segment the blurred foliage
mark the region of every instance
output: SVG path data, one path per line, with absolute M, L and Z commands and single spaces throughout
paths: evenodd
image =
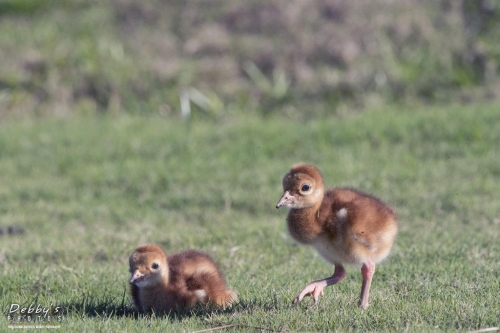
M 181 116 L 181 100 L 188 101 L 211 118 L 245 110 L 265 114 L 277 112 L 301 118 L 338 113 L 355 108 L 393 103 L 428 103 L 458 101 L 467 102 L 500 98 L 500 0 L 376 0 L 372 1 L 314 0 L 253 0 L 242 2 L 187 0 L 141 2 L 130 0 L 91 1 L 77 0 L 1 0 L 0 5 L 0 29 L 5 32 L 0 37 L 0 115 L 37 116 L 128 112 L 137 113 L 159 113 L 165 116 Z

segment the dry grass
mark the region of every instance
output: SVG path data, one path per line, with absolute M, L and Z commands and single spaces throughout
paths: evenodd
M 500 8 L 496 2 L 480 1 L 395 1 L 283 0 L 235 2 L 219 1 L 149 1 L 145 4 L 130 0 L 53 2 L 49 1 L 7 0 L 0 5 L 1 28 L 10 32 L 0 37 L 0 104 L 2 114 L 33 115 L 60 115 L 115 112 L 178 114 L 180 97 L 185 90 L 194 88 L 202 92 L 210 102 L 194 110 L 210 117 L 229 114 L 243 110 L 256 110 L 265 114 L 279 112 L 302 118 L 388 103 L 401 102 L 444 102 L 460 98 L 465 101 L 499 98 L 500 38 Z

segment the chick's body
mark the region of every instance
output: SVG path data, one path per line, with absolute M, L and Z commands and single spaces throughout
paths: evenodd
M 345 276 L 344 264 L 354 264 L 362 266 L 361 271 L 363 278 L 363 283 L 359 305 L 364 308 L 368 308 L 368 298 L 371 281 L 375 268 L 375 264 L 387 257 L 393 244 L 397 231 L 397 222 L 395 214 L 391 208 L 375 197 L 357 190 L 346 188 L 324 189 L 322 175 L 316 167 L 306 164 L 294 165 L 285 176 L 283 180 L 284 193 L 276 207 L 287 206 L 291 208 L 287 217 L 287 224 L 289 232 L 294 239 L 300 243 L 313 246 L 324 259 L 335 265 L 335 272 L 331 277 L 313 282 L 303 289 L 294 302 L 298 302 L 305 296 L 312 295 L 316 302 L 323 293 L 323 288 L 342 281 Z
M 167 256 L 159 246 L 151 244 L 147 244 L 138 247 L 130 257 L 129 260 L 131 277 L 130 282 L 131 293 L 135 306 L 141 311 L 167 312 L 193 306 L 198 303 L 209 303 L 223 307 L 229 306 L 238 298 L 234 291 L 227 289 L 224 278 L 220 270 L 213 260 L 206 254 L 200 251 L 190 250 L 173 254 Z

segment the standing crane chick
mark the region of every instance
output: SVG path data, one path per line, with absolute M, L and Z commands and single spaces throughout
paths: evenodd
M 364 309 L 368 308 L 368 302 L 370 287 L 376 264 L 388 256 L 397 233 L 398 226 L 395 214 L 391 208 L 375 197 L 353 189 L 343 188 L 325 189 L 320 171 L 312 165 L 304 164 L 298 164 L 293 166 L 283 179 L 284 194 L 275 207 L 288 206 L 290 209 L 287 218 L 288 231 L 297 242 L 313 246 L 323 258 L 335 266 L 334 274 L 330 277 L 312 282 L 305 287 L 294 300 L 294 304 L 299 302 L 306 296 L 311 295 L 316 303 L 325 287 L 335 284 L 343 280 L 347 274 L 342 264 L 350 264 L 361 265 L 362 283 L 359 306 Z
M 151 310 L 162 313 L 193 306 L 198 303 L 208 303 L 225 308 L 231 305 L 237 298 L 237 293 L 227 288 L 224 278 L 220 270 L 213 260 L 205 253 L 193 250 L 184 251 L 167 256 L 160 246 L 150 244 L 146 244 L 138 247 L 132 254 L 129 259 L 131 277 L 130 281 L 131 293 L 135 306 L 141 311 L 146 312 Z

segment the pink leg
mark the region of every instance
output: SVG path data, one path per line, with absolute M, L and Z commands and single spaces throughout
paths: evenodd
M 346 272 L 343 266 L 339 264 L 335 265 L 335 269 L 334 273 L 331 277 L 320 280 L 313 281 L 305 287 L 303 289 L 298 296 L 294 299 L 293 304 L 296 304 L 302 300 L 306 296 L 312 295 L 315 303 L 317 303 L 320 295 L 323 296 L 323 289 L 328 286 L 335 284 L 342 281 L 346 277 Z
M 372 278 L 374 274 L 375 270 L 375 265 L 372 261 L 368 260 L 367 262 L 362 265 L 361 272 L 363 279 L 362 286 L 359 303 L 359 307 L 364 308 L 362 309 L 367 309 L 369 305 L 368 301 L 369 297 L 369 294 Z

